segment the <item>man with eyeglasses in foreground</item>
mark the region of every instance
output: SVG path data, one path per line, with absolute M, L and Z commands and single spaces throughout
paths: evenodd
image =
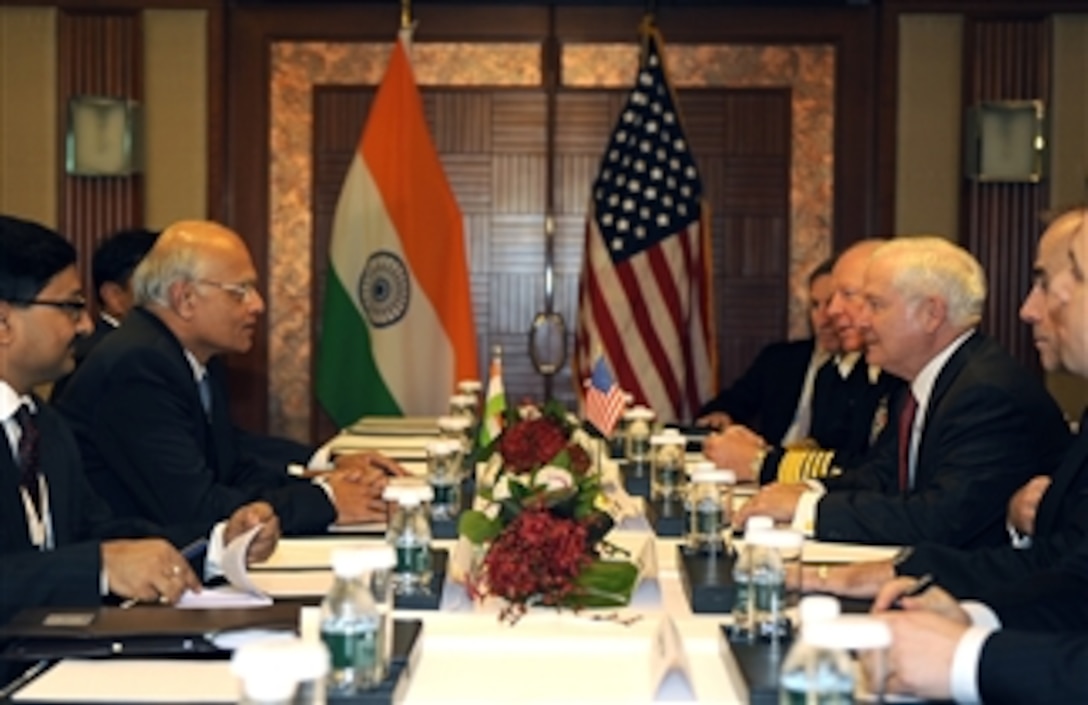
M 269 556 L 279 535 L 278 520 L 266 502 L 244 505 L 225 522 L 187 522 L 161 528 L 144 521 L 117 520 L 85 480 L 75 439 L 59 415 L 31 391 L 71 370 L 75 341 L 92 330 L 71 245 L 49 228 L 13 217 L 0 216 L 0 427 L 0 504 L 0 624 L 5 624 L 20 609 L 39 606 L 95 606 L 106 596 L 166 603 L 175 603 L 186 589 L 200 590 L 196 572 L 213 573 L 224 542 L 260 523 L 262 527 L 249 549 L 248 559 L 256 562 Z M 207 562 L 191 564 L 174 546 L 185 545 L 212 530 Z M 0 660 L 0 685 L 15 674 L 14 665 Z M 229 511 L 211 518 L 217 521 Z
M 323 533 L 331 523 L 349 524 L 386 519 L 381 494 L 388 475 L 401 472 L 392 461 L 373 454 L 347 460 L 344 467 L 313 481 L 292 477 L 286 472 L 287 458 L 278 467 L 252 450 L 245 435 L 231 424 L 221 355 L 248 352 L 264 302 L 257 288 L 257 272 L 243 240 L 227 227 L 208 221 L 182 221 L 167 228 L 134 273 L 133 286 L 137 305 L 119 329 L 93 351 L 71 380 L 57 406 L 73 427 L 91 482 L 117 514 L 164 522 L 219 516 L 247 502 L 262 499 L 274 506 L 286 534 Z

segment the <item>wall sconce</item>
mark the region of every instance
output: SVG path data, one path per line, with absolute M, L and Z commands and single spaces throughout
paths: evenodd
M 142 170 L 142 115 L 140 107 L 136 102 L 128 99 L 98 96 L 76 96 L 69 101 L 66 143 L 66 171 L 69 175 L 82 176 L 129 176 Z
M 1038 183 L 1045 178 L 1047 151 L 1045 108 L 1043 102 L 1038 100 L 981 102 L 968 109 L 965 128 L 965 173 L 967 178 L 981 182 L 1023 182 Z

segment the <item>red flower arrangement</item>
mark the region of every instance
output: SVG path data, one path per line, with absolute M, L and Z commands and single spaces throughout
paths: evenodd
M 602 540 L 612 526 L 612 520 L 597 504 L 601 496 L 600 479 L 585 448 L 573 440 L 574 428 L 561 405 L 547 404 L 542 410 L 530 407 L 508 416 L 504 432 L 481 455 L 485 460 L 498 453 L 498 466 L 491 483 L 481 488 L 479 495 L 489 504 L 483 509 L 464 511 L 459 522 L 459 534 L 486 551 L 478 571 L 470 577 L 469 589 L 475 597 L 498 596 L 508 601 L 499 618 L 515 621 L 529 606 L 606 607 L 622 606 L 629 601 L 639 570 L 630 561 L 609 559 L 619 550 Z

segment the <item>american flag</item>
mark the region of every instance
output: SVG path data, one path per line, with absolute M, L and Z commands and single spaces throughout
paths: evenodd
M 585 408 L 585 417 L 605 438 L 611 438 L 614 429 L 626 406 L 626 396 L 623 391 L 616 383 L 603 356 L 599 355 L 593 367 L 586 393 Z
M 613 131 L 594 184 L 587 223 L 574 356 L 576 380 L 590 376 L 591 350 L 603 350 L 614 368 L 619 386 L 632 393 L 635 400 L 652 408 L 662 420 L 687 421 L 694 417 L 702 401 L 712 395 L 716 388 L 710 289 L 710 242 L 702 199 L 702 184 L 679 120 L 676 103 L 662 64 L 660 35 L 650 28 L 640 71 Z

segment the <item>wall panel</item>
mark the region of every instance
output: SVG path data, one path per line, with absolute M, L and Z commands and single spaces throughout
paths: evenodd
M 1056 16 L 1053 21 L 1053 53 L 1051 63 L 1053 68 L 1051 118 L 1050 196 L 1052 209 L 1088 202 L 1088 14 Z M 1048 385 L 1070 418 L 1077 418 L 1088 405 L 1088 381 L 1065 374 L 1048 376 Z
M 204 10 L 148 10 L 143 13 L 143 43 L 146 74 L 144 107 L 146 168 L 144 177 L 145 205 L 144 224 L 159 230 L 177 219 L 204 218 L 208 213 L 208 181 L 209 93 L 208 78 L 209 50 L 208 31 L 209 13 Z
M 960 240 L 959 200 L 962 171 L 961 147 L 962 103 L 961 69 L 963 53 L 963 17 L 955 14 L 941 15 L 922 14 L 901 16 L 899 22 L 898 126 L 896 146 L 895 209 L 894 233 L 872 233 L 881 235 L 930 233 Z
M 0 7 L 0 211 L 52 225 L 57 223 L 58 149 L 60 142 L 55 128 L 58 123 L 56 84 L 57 60 L 57 11 L 51 8 Z
M 1039 369 L 1030 329 L 1019 321 L 1018 311 L 1024 294 L 1031 285 L 1031 272 L 1040 225 L 1039 216 L 1049 204 L 1048 183 L 986 183 L 967 181 L 963 194 L 963 244 L 979 259 L 991 283 L 989 302 L 982 324 L 982 329 L 997 339 L 1025 365 Z M 1008 19 L 969 19 L 965 26 L 965 104 L 969 106 L 984 100 L 1016 100 L 1039 99 L 1050 105 L 1051 57 L 1051 25 L 1041 16 Z
M 111 12 L 64 12 L 60 15 L 58 40 L 59 48 L 57 89 L 62 113 L 71 98 L 81 95 L 102 96 L 143 100 L 143 60 L 141 16 L 137 11 Z M 110 177 L 65 176 L 61 177 L 60 208 L 58 227 L 73 243 L 82 255 L 80 261 L 85 287 L 91 291 L 89 254 L 104 235 L 122 228 L 143 224 L 143 177 L 139 175 Z M 57 128 L 59 134 L 63 134 L 63 114 Z

